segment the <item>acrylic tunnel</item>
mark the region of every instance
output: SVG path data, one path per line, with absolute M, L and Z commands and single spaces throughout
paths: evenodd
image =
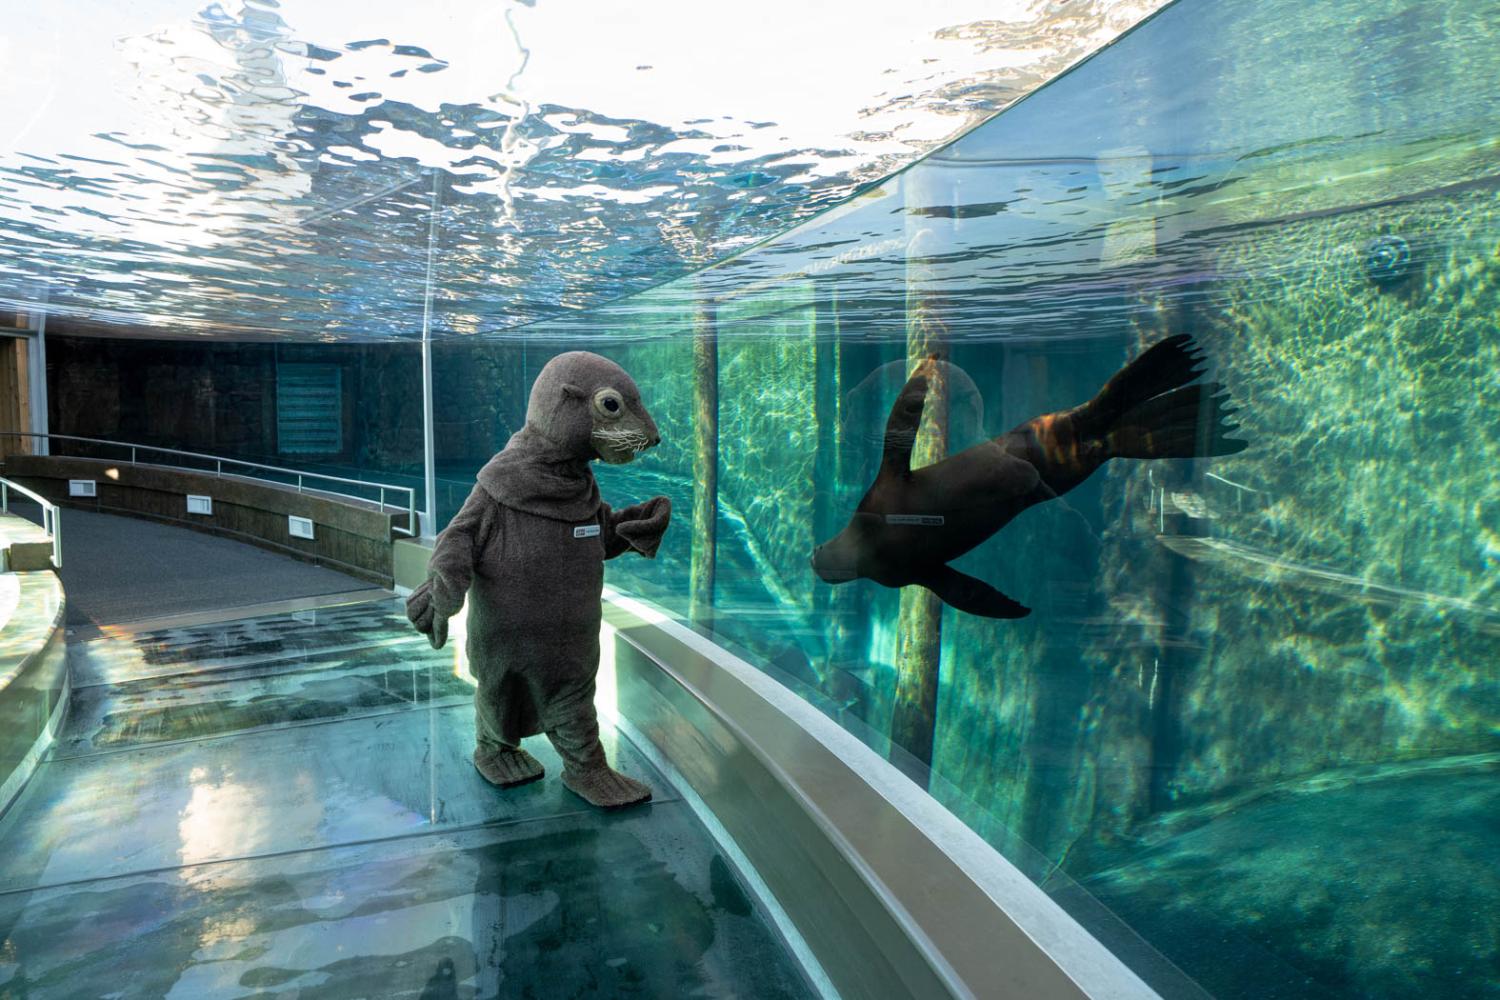
M 1500 996 L 1500 381 L 1500 51 L 1496 0 L 1181 0 L 912 4 L 448 4 L 60 0 L 6 13 L 0 140 L 0 998 L 649 998 L 1447 1000 Z

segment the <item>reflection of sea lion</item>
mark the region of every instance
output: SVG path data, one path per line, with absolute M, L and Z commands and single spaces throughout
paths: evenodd
M 1057 497 L 1081 483 L 1111 457 L 1152 459 L 1220 456 L 1241 452 L 1247 443 L 1224 436 L 1236 428 L 1223 422 L 1231 412 L 1217 382 L 1188 385 L 1204 371 L 1197 366 L 1202 357 L 1187 334 L 1159 341 L 1111 378 L 1092 400 L 1075 408 L 1037 417 L 1004 434 L 927 467 L 911 470 L 910 458 L 927 391 L 927 361 L 908 380 L 889 415 L 882 468 L 843 532 L 815 550 L 811 565 L 822 579 L 833 584 L 864 576 L 891 588 L 914 584 L 925 586 L 958 610 L 993 618 L 1019 618 L 1030 610 L 988 585 L 945 564 L 982 543 L 1026 508 Z
M 842 429 L 846 441 L 856 439 L 879 445 L 883 443 L 887 419 L 886 401 L 896 396 L 907 381 L 907 361 L 899 360 L 881 365 L 863 379 L 846 396 Z M 973 379 L 960 366 L 944 361 L 932 361 L 944 386 L 947 409 L 948 441 L 955 446 L 960 442 L 966 444 L 984 438 L 984 408 L 982 394 Z

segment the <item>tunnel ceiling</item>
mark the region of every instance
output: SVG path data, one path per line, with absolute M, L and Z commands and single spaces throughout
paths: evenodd
M 1153 12 L 1165 0 L 971 0 L 933 4 L 775 1 L 732 8 L 688 0 L 418 4 L 371 0 L 297 0 L 209 3 L 199 0 L 66 0 L 7 17 L 0 88 L 0 300 L 144 332 L 313 339 L 418 337 L 428 305 L 435 336 L 486 335 L 583 311 L 719 260 L 821 212 L 1016 101 Z
M 1500 189 L 1500 117 L 1494 81 L 1500 80 L 1500 0 L 1474 0 L 1439 8 L 1414 0 L 1191 0 L 1166 7 L 1111 44 L 955 140 L 800 226 L 680 279 L 606 305 L 512 329 L 511 335 L 542 339 L 671 337 L 690 333 L 710 302 L 719 337 L 776 336 L 807 329 L 818 300 L 841 337 L 904 342 L 913 323 L 940 330 L 947 341 L 1127 337 L 1142 310 L 1162 315 L 1220 308 L 1216 291 L 1252 275 L 1337 283 L 1346 294 L 1363 294 L 1388 247 L 1411 275 L 1455 257 L 1480 261 L 1494 254 L 1496 233 L 1482 226 L 1457 239 L 1443 220 L 1461 200 L 1493 198 Z

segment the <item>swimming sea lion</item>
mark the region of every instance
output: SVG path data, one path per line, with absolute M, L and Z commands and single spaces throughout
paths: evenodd
M 958 610 L 993 618 L 1021 618 L 1030 610 L 989 585 L 945 564 L 984 542 L 1025 509 L 1070 491 L 1111 458 L 1155 459 L 1224 456 L 1244 450 L 1248 442 L 1225 437 L 1238 427 L 1224 422 L 1233 411 L 1219 382 L 1190 384 L 1203 373 L 1201 352 L 1185 333 L 1154 344 L 1113 376 L 1092 400 L 1077 407 L 1036 417 L 1008 432 L 929 466 L 911 470 L 910 457 L 925 402 L 931 360 L 922 363 L 904 386 L 888 418 L 881 469 L 844 531 L 813 551 L 812 566 L 822 580 L 835 584 L 864 576 L 888 587 L 923 585 Z

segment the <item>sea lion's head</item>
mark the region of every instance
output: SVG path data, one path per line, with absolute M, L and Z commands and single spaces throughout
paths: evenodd
M 871 575 L 866 563 L 870 557 L 871 546 L 881 523 L 877 515 L 861 512 L 854 515 L 847 526 L 839 535 L 815 548 L 811 560 L 812 568 L 822 580 L 831 584 L 838 584 Z
M 601 356 L 587 352 L 568 352 L 554 357 L 544 366 L 533 385 L 528 404 L 527 424 L 578 458 L 599 459 L 610 464 L 628 464 L 638 453 L 661 442 L 659 431 L 644 406 L 635 382 L 620 366 Z

